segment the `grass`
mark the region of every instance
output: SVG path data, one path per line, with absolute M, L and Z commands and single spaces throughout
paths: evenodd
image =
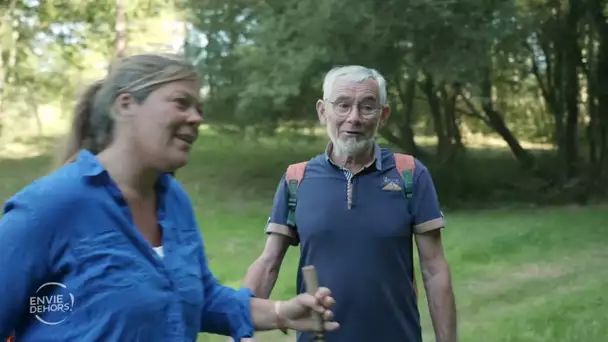
M 445 249 L 452 268 L 454 288 L 458 305 L 460 340 L 468 342 L 596 342 L 605 341 L 608 334 L 608 318 L 606 314 L 608 278 L 608 244 L 608 208 L 605 204 L 584 207 L 568 206 L 545 208 L 531 206 L 526 209 L 463 210 L 445 210 L 448 226 L 445 232 Z M 288 163 L 306 159 L 322 150 L 323 142 L 315 139 L 295 140 L 288 137 L 247 141 L 205 132 L 193 153 L 190 165 L 177 173 L 191 196 L 205 240 L 211 268 L 223 284 L 238 287 L 249 265 L 259 255 L 264 243 L 264 227 L 278 180 Z M 24 159 L 11 159 L 6 155 L 0 159 L 0 199 L 5 199 L 49 169 L 48 140 L 31 143 L 41 153 Z M 288 254 L 273 294 L 274 298 L 288 298 L 294 294 L 298 251 L 292 248 Z M 424 294 L 422 290 L 421 310 L 426 341 L 434 341 Z M 494 174 L 496 169 L 485 169 L 473 177 L 484 177 L 485 184 L 479 188 L 491 187 L 492 179 L 506 180 L 505 172 Z M 294 341 L 293 334 L 287 338 L 278 332 L 257 334 L 257 341 L 279 342 Z M 454 181 L 442 175 L 437 181 L 440 198 L 453 189 L 443 185 Z M 225 337 L 201 335 L 198 342 L 226 341 Z M 20 146 L 28 145 L 26 140 Z

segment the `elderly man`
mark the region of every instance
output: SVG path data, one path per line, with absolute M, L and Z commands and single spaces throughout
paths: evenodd
M 328 342 L 422 342 L 413 259 L 413 242 L 415 238 L 437 342 L 456 342 L 456 313 L 448 265 L 444 257 L 441 236 L 444 221 L 430 173 L 421 162 L 408 156 L 396 154 L 378 146 L 375 140 L 379 128 L 385 125 L 390 114 L 387 98 L 386 81 L 377 71 L 359 66 L 347 66 L 330 70 L 324 79 L 323 96 L 316 105 L 319 120 L 326 128 L 330 141 L 325 152 L 304 163 L 290 166 L 278 185 L 271 216 L 266 227 L 267 239 L 262 255 L 250 266 L 244 282 L 258 297 L 269 298 L 288 247 L 300 245 L 300 268 L 305 265 L 316 265 L 320 285 L 330 287 L 336 300 L 335 319 L 341 324 L 341 329 L 325 334 Z M 298 293 L 306 290 L 299 272 L 296 283 Z M 312 341 L 313 336 L 298 333 L 297 342 Z

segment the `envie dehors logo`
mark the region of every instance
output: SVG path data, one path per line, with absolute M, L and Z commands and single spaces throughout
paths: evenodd
M 41 285 L 36 291 L 35 296 L 30 297 L 29 303 L 30 307 L 29 313 L 34 315 L 37 320 L 44 324 L 51 325 L 56 325 L 61 323 L 66 320 L 68 315 L 72 311 L 74 303 L 74 295 L 68 290 L 66 285 L 56 282 L 48 282 Z

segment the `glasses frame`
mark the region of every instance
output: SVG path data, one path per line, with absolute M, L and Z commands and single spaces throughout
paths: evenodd
M 327 99 L 325 101 L 331 104 L 333 112 L 337 115 L 341 117 L 347 117 L 352 111 L 355 106 L 351 103 L 343 101 L 331 101 Z M 376 106 L 371 113 L 367 113 L 367 114 L 362 111 L 362 103 L 358 101 L 356 106 L 358 111 L 359 116 L 366 119 L 370 119 L 376 116 L 380 110 L 385 107 L 379 104 L 374 105 Z M 338 104 L 343 104 L 345 103 L 351 105 L 348 111 L 343 113 L 336 109 Z

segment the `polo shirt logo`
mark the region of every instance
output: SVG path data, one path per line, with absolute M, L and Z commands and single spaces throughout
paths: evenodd
M 402 191 L 402 189 L 399 185 L 392 181 L 382 187 L 382 190 L 389 191 Z

